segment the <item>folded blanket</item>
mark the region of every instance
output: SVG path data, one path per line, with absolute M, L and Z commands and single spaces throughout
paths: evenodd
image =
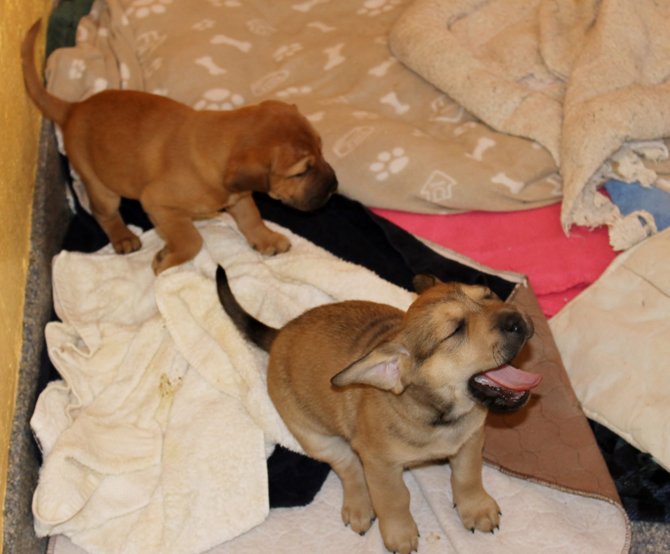
M 396 23 L 389 38 L 392 51 L 402 61 L 496 130 L 535 140 L 550 152 L 560 170 L 563 181 L 562 225 L 567 232 L 573 224 L 592 226 L 610 224 L 612 242 L 619 250 L 635 244 L 653 232 L 653 227 L 640 222 L 637 217 L 622 218 L 617 208 L 596 190 L 609 174 L 628 180 L 657 180 L 656 170 L 668 172 L 656 162 L 669 158 L 667 145 L 658 139 L 670 136 L 670 69 L 668 63 L 670 12 L 666 4 L 653 1 L 608 0 L 585 2 L 568 0 L 416 0 Z
M 63 251 L 54 261 L 55 308 L 62 321 L 49 324 L 47 335 L 49 353 L 63 379 L 50 384 L 40 398 L 31 424 L 46 456 L 32 505 L 39 535 L 62 533 L 90 553 L 197 553 L 225 542 L 224 551 L 261 552 L 271 543 L 278 553 L 308 540 L 302 529 L 312 529 L 315 550 L 330 533 L 338 550 L 351 542 L 353 551 L 366 552 L 383 548 L 375 529 L 362 538 L 342 526 L 339 517 L 339 483 L 332 479 L 309 508 L 274 511 L 263 525 L 248 533 L 268 517 L 266 459 L 273 442 L 300 449 L 277 415 L 265 391 L 263 370 L 266 356 L 244 341 L 218 304 L 213 276 L 217 261 L 226 267 L 235 295 L 250 312 L 277 326 L 313 305 L 348 298 L 367 298 L 405 308 L 414 295 L 354 264 L 342 260 L 278 226 L 273 227 L 290 235 L 294 247 L 285 255 L 265 259 L 248 247 L 228 216 L 199 224 L 206 246 L 194 261 L 154 277 L 149 262 L 161 243 L 152 230 L 142 235 L 144 249 L 127 256 L 118 256 L 108 247 L 91 255 Z M 487 484 L 507 514 L 525 512 L 530 504 L 548 515 L 529 536 L 524 517 L 507 516 L 509 529 L 498 537 L 515 552 L 557 544 L 556 533 L 570 537 L 570 546 L 582 551 L 598 537 L 600 552 L 624 552 L 629 544 L 625 516 L 616 502 L 551 489 L 487 469 Z M 444 539 L 452 542 L 463 552 L 480 552 L 493 538 L 465 533 L 451 506 L 447 467 L 437 466 L 407 475 L 414 491 L 417 517 L 426 533 L 422 550 L 442 552 Z M 512 428 L 496 430 L 493 436 L 504 442 L 519 435 Z M 488 452 L 489 458 L 506 450 L 499 445 Z M 510 465 L 503 457 L 495 465 Z M 278 538 L 277 525 L 286 531 Z

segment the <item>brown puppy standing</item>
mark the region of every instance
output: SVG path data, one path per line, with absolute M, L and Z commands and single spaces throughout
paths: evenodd
M 342 519 L 360 534 L 368 530 L 376 514 L 384 542 L 388 550 L 406 554 L 418 548 L 418 530 L 409 510 L 410 498 L 402 476 L 403 469 L 428 461 L 450 458 L 453 499 L 463 524 L 468 529 L 490 532 L 499 526 L 499 507 L 483 488 L 481 474 L 486 409 L 509 412 L 522 406 L 542 377 L 507 366 L 534 331 L 528 317 L 502 301 L 485 287 L 442 283 L 429 276 L 418 276 L 414 283 L 420 294 L 406 313 L 391 306 L 362 301 L 348 301 L 324 305 L 303 313 L 278 331 L 249 316 L 233 297 L 224 270 L 218 267 L 217 288 L 221 304 L 239 329 L 252 341 L 269 352 L 268 383 L 269 395 L 287 426 L 310 456 L 329 463 L 341 480 L 344 493 Z
M 288 238 L 265 227 L 251 194 L 258 190 L 301 210 L 313 210 L 323 205 L 337 188 L 335 173 L 322 156 L 320 136 L 294 106 L 276 101 L 269 101 L 231 111 L 199 111 L 167 98 L 143 92 L 111 90 L 98 93 L 83 101 L 71 103 L 58 99 L 46 91 L 35 69 L 34 44 L 40 25 L 38 20 L 27 33 L 22 46 L 22 60 L 25 83 L 29 95 L 45 116 L 61 127 L 66 153 L 72 165 L 84 182 L 91 203 L 92 213 L 108 237 L 117 253 L 129 253 L 142 247 L 139 238 L 127 228 L 119 213 L 120 197 L 138 199 L 166 244 L 151 264 L 156 273 L 192 259 L 201 248 L 202 238 L 193 224 L 192 219 L 211 216 L 224 208 L 229 212 L 250 244 L 265 255 L 283 252 L 291 248 Z

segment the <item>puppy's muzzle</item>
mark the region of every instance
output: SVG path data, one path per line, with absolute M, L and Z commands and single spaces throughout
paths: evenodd
M 325 164 L 324 168 L 316 174 L 313 180 L 305 190 L 302 196 L 288 203 L 294 207 L 302 211 L 313 211 L 323 206 L 337 190 L 338 186 L 338 182 L 335 172 L 329 164 Z
M 533 335 L 534 331 L 533 325 L 530 319 L 517 310 L 503 310 L 497 317 L 496 324 L 501 339 L 498 344 L 497 353 L 497 361 L 501 364 L 506 363 L 516 356 L 529 338 Z
M 524 405 L 530 397 L 530 390 L 538 385 L 541 380 L 541 375 L 523 371 L 507 364 L 517 355 L 525 343 L 534 334 L 534 328 L 531 320 L 520 312 L 513 310 L 506 310 L 499 314 L 496 322 L 496 326 L 501 336 L 501 340 L 496 349 L 496 358 L 500 367 L 473 375 L 468 382 L 468 388 L 471 396 L 493 412 L 503 413 L 515 411 Z
M 531 320 L 524 317 L 520 312 L 514 311 L 510 311 L 508 312 L 503 312 L 498 319 L 498 326 L 502 334 L 507 337 L 512 341 L 518 340 L 522 344 L 533 335 L 534 329 Z

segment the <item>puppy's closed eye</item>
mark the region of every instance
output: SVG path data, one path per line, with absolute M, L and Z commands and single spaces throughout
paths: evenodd
M 310 173 L 315 169 L 315 160 L 314 156 L 310 154 L 300 155 L 296 158 L 296 153 L 292 151 L 284 149 L 284 163 L 279 163 L 275 164 L 276 170 L 279 174 L 283 174 L 285 179 L 298 179 L 304 177 Z
M 467 327 L 467 323 L 465 319 L 461 319 L 457 321 L 455 326 L 448 336 L 445 339 L 453 338 L 464 334 Z
M 305 168 L 301 171 L 290 176 L 290 178 L 301 178 L 306 176 L 313 170 L 313 166 L 311 164 L 307 164 Z

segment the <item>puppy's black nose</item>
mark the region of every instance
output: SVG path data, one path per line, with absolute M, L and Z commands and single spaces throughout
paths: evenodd
M 327 192 L 330 196 L 337 191 L 338 186 L 338 182 L 336 174 L 332 167 L 333 166 L 328 165 L 328 169 L 327 188 Z
M 501 316 L 499 323 L 500 328 L 505 334 L 516 335 L 521 337 L 529 335 L 529 329 L 528 325 L 522 316 L 517 312 L 509 312 Z

